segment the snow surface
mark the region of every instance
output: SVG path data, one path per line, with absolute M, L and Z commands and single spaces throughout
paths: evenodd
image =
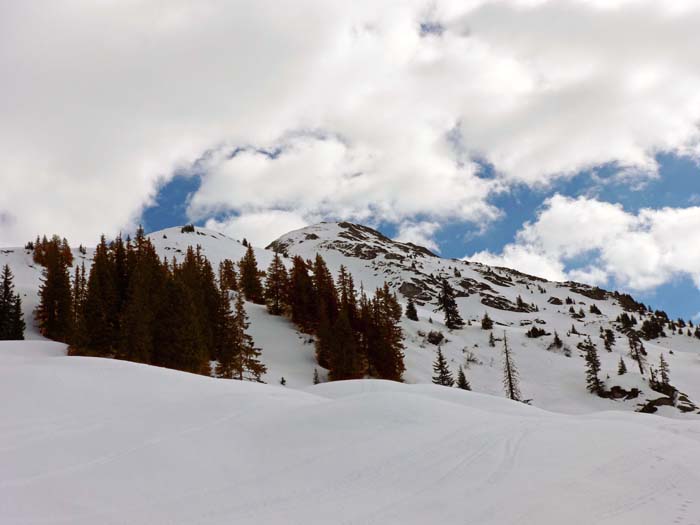
M 0 524 L 246 524 L 409 523 L 639 525 L 700 523 L 700 423 L 632 413 L 608 412 L 576 416 L 557 414 L 492 396 L 429 385 L 411 385 L 378 381 L 354 381 L 322 384 L 305 390 L 210 378 L 123 361 L 65 356 L 65 346 L 47 341 L 0 342 L 0 466 Z

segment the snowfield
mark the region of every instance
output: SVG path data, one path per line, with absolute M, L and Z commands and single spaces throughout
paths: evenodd
M 210 378 L 121 361 L 65 356 L 65 346 L 42 341 L 0 342 L 0 524 L 193 524 L 246 523 L 315 524 L 343 523 L 580 524 L 700 524 L 700 422 L 625 412 L 603 412 L 584 415 L 561 415 L 492 396 L 435 386 L 366 381 L 328 383 L 302 389 Z

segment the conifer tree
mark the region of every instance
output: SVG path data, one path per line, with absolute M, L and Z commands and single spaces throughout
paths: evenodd
M 228 289 L 222 287 L 220 291 L 220 301 L 219 322 L 217 326 L 217 334 L 216 343 L 217 345 L 216 354 L 218 358 L 215 372 L 217 377 L 233 379 L 237 369 L 239 367 L 238 362 L 240 358 L 240 343 L 238 340 L 239 333 L 237 331 L 236 321 L 231 306 L 231 300 Z
M 369 312 L 370 318 L 366 319 L 364 325 L 367 348 L 368 362 L 372 375 L 384 379 L 400 381 L 405 368 L 403 360 L 403 334 L 399 323 L 402 315 L 402 310 L 395 295 L 390 290 L 387 283 L 383 287 L 376 290 Z
M 553 342 L 549 345 L 548 349 L 561 349 L 563 346 L 563 342 L 557 332 L 555 330 Z
M 301 256 L 295 256 L 292 261 L 292 268 L 288 294 L 291 313 L 291 320 L 295 324 L 304 332 L 308 333 L 312 332 L 316 323 L 317 313 L 317 306 L 314 288 L 306 261 Z
M 245 311 L 243 296 L 239 293 L 236 298 L 234 314 L 235 335 L 236 341 L 239 346 L 239 357 L 236 361 L 237 375 L 238 379 L 243 380 L 262 382 L 262 376 L 267 372 L 267 367 L 260 361 L 261 353 L 260 349 L 255 347 L 253 339 L 247 332 L 249 325 L 247 314 Z
M 77 349 L 98 356 L 110 356 L 114 355 L 118 337 L 116 320 L 119 316 L 117 305 L 117 294 L 115 284 L 114 262 L 104 236 L 102 236 L 95 250 L 92 264 L 87 282 L 87 290 L 83 307 L 84 333 L 79 339 L 84 342 L 84 348 Z
M 457 382 L 456 385 L 459 389 L 471 391 L 471 387 L 467 379 L 462 366 L 459 367 Z
M 418 321 L 418 316 L 415 304 L 412 298 L 409 298 L 408 301 L 405 312 L 406 317 L 410 320 L 414 321 Z
M 219 263 L 219 285 L 221 289 L 234 291 L 238 290 L 238 278 L 233 261 L 229 259 L 225 259 Z
M 357 332 L 359 325 L 359 317 L 357 297 L 357 293 L 352 275 L 348 272 L 345 266 L 341 265 L 339 269 L 338 279 L 337 277 L 336 287 L 340 310 L 345 310 L 352 328 Z
M 504 331 L 504 355 L 503 376 L 503 380 L 506 396 L 510 399 L 516 401 L 521 401 L 521 394 L 519 386 L 519 374 L 513 359 L 511 350 L 508 345 L 506 333 Z
M 314 368 L 313 380 L 313 384 L 316 385 L 320 383 L 320 379 L 317 368 Z
M 665 359 L 662 352 L 659 357 L 659 369 L 661 380 L 661 385 L 667 388 L 670 384 L 670 368 L 668 363 Z
M 263 289 L 258 268 L 257 263 L 252 245 L 249 244 L 245 254 L 239 263 L 240 273 L 240 286 L 245 296 L 246 300 L 259 304 L 264 304 L 264 298 Z
M 44 268 L 42 275 L 42 281 L 39 291 L 40 301 L 36 313 L 36 317 L 41 333 L 47 338 L 62 342 L 68 342 L 71 336 L 72 304 L 70 278 L 68 269 L 72 256 L 65 240 L 62 241 L 55 235 L 51 241 L 46 243 L 43 256 Z
M 289 289 L 289 280 L 287 271 L 278 253 L 275 253 L 272 261 L 266 273 L 265 289 L 264 292 L 268 312 L 273 315 L 281 315 L 284 311 L 287 300 L 286 294 Z
M 493 322 L 491 318 L 489 316 L 487 312 L 486 312 L 483 317 L 481 321 L 481 325 L 482 329 L 487 330 L 492 330 L 493 328 Z
M 587 388 L 589 392 L 599 394 L 603 391 L 603 386 L 598 376 L 601 369 L 601 366 L 596 347 L 589 337 L 585 345 L 586 376 Z
M 433 364 L 433 368 L 434 374 L 431 381 L 435 384 L 450 387 L 454 385 L 454 379 L 448 365 L 446 360 L 443 355 L 440 347 L 438 347 L 436 359 Z
M 637 362 L 639 369 L 641 375 L 644 375 L 644 368 L 646 361 L 644 354 L 643 346 L 637 335 L 631 330 L 628 335 L 629 353 L 630 357 Z
M 627 369 L 626 364 L 624 360 L 621 355 L 619 362 L 618 369 L 618 375 L 623 375 L 627 373 Z
M 455 294 L 447 279 L 443 279 L 440 291 L 437 298 L 438 306 L 434 311 L 443 311 L 444 315 L 445 323 L 448 329 L 457 329 L 464 326 L 464 322 L 460 316 L 458 307 L 455 298 Z
M 20 295 L 14 291 L 13 275 L 8 264 L 3 267 L 0 285 L 0 340 L 20 340 L 24 339 L 25 322 L 24 322 Z
M 342 309 L 337 319 L 332 328 L 332 335 L 329 352 L 329 378 L 333 381 L 337 380 L 356 379 L 362 378 L 365 371 L 365 367 L 360 352 L 356 334 L 352 329 L 346 309 Z
M 490 332 L 489 337 L 489 346 L 493 348 L 494 346 L 495 348 L 495 339 L 493 333 L 494 332 Z

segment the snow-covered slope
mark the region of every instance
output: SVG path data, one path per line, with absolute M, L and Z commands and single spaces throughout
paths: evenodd
M 496 397 L 433 386 L 361 381 L 322 384 L 305 390 L 215 379 L 121 361 L 63 356 L 66 348 L 53 342 L 0 342 L 0 399 L 4 399 L 0 432 L 0 524 L 237 524 L 421 523 L 633 525 L 690 524 L 700 519 L 700 422 L 671 420 L 642 414 L 601 413 L 579 417 L 556 414 Z
M 283 235 L 266 249 L 255 249 L 260 269 L 266 269 L 275 249 L 286 255 L 286 263 L 294 254 L 310 259 L 320 252 L 334 273 L 343 263 L 368 292 L 388 281 L 403 302 L 410 296 L 417 301 L 420 320 L 415 322 L 404 319 L 406 373 L 404 377 L 407 383 L 430 383 L 437 346 L 429 343 L 426 336 L 430 331 L 441 331 L 446 339 L 440 345 L 455 374 L 459 365 L 464 366 L 472 388 L 477 392 L 502 396 L 502 338 L 507 335 L 520 371 L 523 396 L 540 408 L 573 414 L 607 410 L 637 410 L 650 401 L 663 396 L 651 390 L 628 356 L 627 339 L 616 330 L 617 342 L 609 354 L 603 348 L 599 329 L 617 329 L 614 319 L 633 304 L 625 297 L 574 283 L 555 283 L 507 269 L 437 257 L 424 248 L 393 241 L 367 227 L 346 223 L 322 223 Z M 262 307 L 248 303 L 247 309 L 251 319 L 250 331 L 263 353 L 263 360 L 269 369 L 264 379 L 273 385 L 284 377 L 289 387 L 302 388 L 311 385 L 315 366 L 313 341 L 302 335 L 285 319 L 268 315 Z M 664 354 L 671 367 L 671 382 L 692 401 L 700 402 L 700 339 L 686 335 L 670 334 L 664 338 L 645 343 L 649 363 L 657 364 L 660 353 Z M 161 257 L 180 258 L 188 246 L 198 246 L 214 265 L 225 258 L 238 261 L 246 248 L 238 241 L 216 232 L 200 228 L 187 234 L 177 227 L 150 234 Z M 638 397 L 627 400 L 600 399 L 585 390 L 585 369 L 582 354 L 576 347 L 588 334 L 597 345 L 607 387 L 618 386 L 629 392 L 635 388 L 642 391 Z M 0 265 L 9 262 L 23 297 L 26 318 L 30 320 L 39 284 L 40 268 L 33 265 L 30 253 L 22 249 L 2 249 L 0 253 Z M 442 314 L 433 312 L 437 287 L 443 277 L 448 279 L 458 293 L 458 302 L 462 316 L 471 323 L 460 330 L 448 331 L 442 322 Z M 533 339 L 524 335 L 533 326 L 539 326 L 551 334 L 556 331 L 566 344 L 563 350 L 548 350 L 553 334 Z M 495 322 L 496 347 L 489 347 L 489 331 L 481 330 L 480 321 L 486 311 Z M 679 417 L 697 417 L 697 408 L 685 414 L 673 407 L 661 406 L 658 414 Z M 565 300 L 573 299 L 575 310 L 584 309 L 584 319 L 572 318 Z M 617 376 L 619 357 L 625 357 L 629 373 Z M 89 265 L 91 250 L 83 257 L 75 250 L 75 254 Z M 600 315 L 590 313 L 591 304 L 600 309 Z M 518 295 L 526 305 L 517 306 Z M 38 337 L 31 327 L 28 336 Z M 573 325 L 578 333 L 570 333 Z

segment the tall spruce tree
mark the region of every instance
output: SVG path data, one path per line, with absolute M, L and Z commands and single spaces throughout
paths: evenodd
M 281 315 L 284 311 L 287 303 L 288 303 L 286 295 L 289 289 L 289 278 L 285 267 L 279 254 L 275 253 L 266 273 L 265 289 L 264 292 L 268 312 L 273 315 Z
M 259 304 L 264 304 L 264 294 L 257 262 L 252 245 L 248 245 L 246 252 L 239 264 L 240 274 L 240 287 L 244 294 L 246 300 Z
M 402 309 L 395 295 L 390 290 L 386 282 L 383 287 L 376 290 L 374 298 L 371 302 L 370 317 L 365 325 L 369 335 L 368 339 L 369 347 L 367 351 L 368 361 L 371 372 L 377 377 L 390 380 L 401 381 L 402 375 L 405 370 L 403 348 L 403 334 L 400 325 L 400 321 L 402 314 Z
M 661 381 L 660 380 L 661 386 L 668 388 L 670 384 L 670 368 L 668 363 L 664 357 L 662 352 L 659 357 L 659 369 Z
M 78 348 L 78 352 L 101 356 L 114 356 L 118 339 L 118 327 L 116 321 L 119 316 L 117 304 L 117 293 L 115 283 L 115 272 L 114 261 L 104 236 L 102 236 L 95 250 L 92 264 L 87 282 L 87 290 L 83 306 L 84 333 L 77 339 L 83 342 L 84 347 Z
M 621 355 L 618 366 L 618 375 L 623 375 L 627 373 L 627 369 L 626 364 L 624 360 Z
M 225 259 L 219 263 L 219 285 L 221 289 L 234 291 L 238 290 L 238 276 L 233 261 L 229 259 Z
M 519 386 L 519 374 L 513 358 L 512 353 L 508 345 L 506 333 L 504 331 L 503 370 L 503 380 L 506 396 L 510 399 L 516 401 L 521 401 L 521 394 Z
M 330 342 L 329 377 L 332 381 L 352 379 L 359 379 L 363 377 L 365 370 L 365 366 L 360 352 L 356 334 L 352 329 L 347 311 L 343 308 L 337 318 L 332 328 L 332 338 Z
M 440 291 L 438 295 L 438 305 L 435 311 L 443 311 L 445 323 L 448 329 L 457 329 L 463 327 L 465 324 L 460 315 L 459 310 L 455 298 L 455 293 L 447 279 L 443 279 Z
M 644 350 L 642 342 L 633 330 L 628 333 L 629 355 L 634 361 L 636 361 L 641 375 L 644 375 L 644 367 L 646 364 L 646 360 L 644 356 Z
M 236 371 L 238 379 L 252 381 L 263 382 L 261 378 L 266 373 L 267 367 L 260 361 L 261 353 L 260 349 L 255 347 L 253 339 L 247 332 L 249 325 L 247 314 L 244 307 L 244 301 L 242 295 L 238 293 L 236 299 L 234 313 L 235 336 L 238 346 L 238 354 L 239 358 L 236 361 Z
M 20 340 L 24 339 L 25 324 L 22 311 L 20 294 L 14 292 L 14 277 L 8 264 L 3 267 L 0 285 L 0 340 Z
M 291 315 L 291 320 L 295 324 L 305 333 L 311 333 L 316 325 L 317 313 L 318 308 L 313 283 L 309 274 L 309 269 L 305 260 L 299 256 L 295 256 L 292 261 L 292 269 L 290 279 L 288 296 L 290 305 Z
M 40 331 L 47 338 L 62 342 L 69 342 L 72 331 L 72 303 L 70 277 L 68 268 L 73 260 L 65 238 L 62 242 L 58 236 L 54 236 L 44 247 L 43 259 L 44 267 L 39 291 L 40 301 L 36 311 L 36 318 L 38 322 Z
M 596 347 L 591 340 L 589 336 L 583 347 L 585 350 L 586 372 L 586 377 L 587 389 L 592 393 L 601 394 L 603 390 L 603 385 L 598 375 L 601 369 L 601 365 Z
M 443 355 L 440 347 L 438 347 L 436 359 L 433 364 L 433 368 L 434 374 L 431 381 L 435 384 L 450 387 L 454 385 L 454 379 L 448 365 L 446 360 Z
M 229 290 L 222 287 L 220 291 L 220 306 L 217 339 L 217 348 L 216 353 L 218 357 L 215 373 L 218 377 L 232 379 L 236 376 L 237 372 L 240 367 L 240 336 L 231 305 L 231 299 Z

